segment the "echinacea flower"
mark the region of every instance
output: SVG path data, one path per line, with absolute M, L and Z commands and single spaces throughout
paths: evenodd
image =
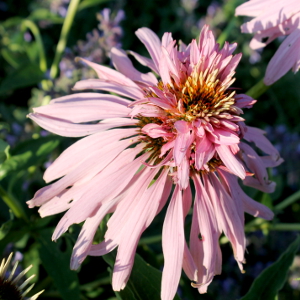
M 144 74 L 135 69 L 125 51 L 115 48 L 110 51 L 115 70 L 84 60 L 83 61 L 95 70 L 99 78 L 80 81 L 75 85 L 74 90 L 91 89 L 112 92 L 121 96 L 93 92 L 78 93 L 52 100 L 49 105 L 36 108 L 29 117 L 45 129 L 62 136 L 75 137 L 87 136 L 66 149 L 44 173 L 45 182 L 57 181 L 39 190 L 28 203 L 29 207 L 40 206 L 39 212 L 42 217 L 67 211 L 58 224 L 53 235 L 55 241 L 73 224 L 85 221 L 73 251 L 70 268 L 76 269 L 88 255 L 95 256 L 103 255 L 118 247 L 112 282 L 114 291 L 123 290 L 130 275 L 138 242 L 143 232 L 167 203 L 170 198 L 162 230 L 162 242 L 164 258 L 161 296 L 163 300 L 173 299 L 177 289 L 182 268 L 200 293 L 204 293 L 215 274 L 221 273 L 221 252 L 218 241 L 223 231 L 232 245 L 235 257 L 242 271 L 245 251 L 244 212 L 270 220 L 273 214 L 268 208 L 248 197 L 239 186 L 238 178 L 242 179 L 244 184 L 266 192 L 273 192 L 275 184 L 269 181 L 266 169 L 282 162 L 277 151 L 266 138 L 262 130 L 245 125 L 241 108 L 250 108 L 256 101 L 244 94 L 237 94 L 231 86 L 234 81 L 233 74 L 242 54 L 232 55 L 237 45 L 226 43 L 221 50 L 208 26 L 204 26 L 197 43 L 195 39 L 187 46 L 182 43 L 177 46 L 170 33 L 165 33 L 161 41 L 149 28 L 141 28 L 136 33 L 147 49 L 151 58 L 144 57 L 134 52 L 129 52 L 134 58 L 160 76 L 160 80 L 151 72 Z M 108 213 L 113 213 L 108 222 L 104 240 L 98 244 L 93 244 L 93 239 L 100 222 Z M 184 235 L 184 220 L 194 202 L 189 247 Z M 253 148 L 254 144 L 267 155 L 259 156 Z M 192 202 L 191 181 L 197 194 Z
M 270 61 L 267 68 L 264 81 L 267 86 L 272 84 L 284 75 L 291 69 L 295 73 L 299 70 L 300 66 L 300 2 L 297 0 L 250 0 L 245 3 L 237 7 L 235 12 L 237 16 L 243 15 L 244 16 L 255 17 L 252 20 L 242 25 L 241 29 L 243 33 L 253 33 L 255 34 L 250 43 L 250 47 L 253 49 L 258 49 L 264 47 L 278 37 L 287 36 L 280 46 L 275 54 Z
M 24 280 L 25 274 L 31 269 L 32 265 L 31 265 L 18 274 L 16 272 L 18 264 L 17 260 L 11 268 L 10 264 L 13 256 L 12 252 L 7 259 L 3 259 L 0 266 L 0 299 L 6 300 L 36 300 L 43 291 L 41 291 L 30 297 L 26 297 L 26 296 L 34 286 L 34 284 L 30 285 L 26 290 L 25 287 L 29 284 L 30 280 L 36 275 L 32 275 L 28 278 Z

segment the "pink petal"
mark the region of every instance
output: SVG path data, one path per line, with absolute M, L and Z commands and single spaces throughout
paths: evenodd
M 201 241 L 197 238 L 198 245 L 204 249 L 199 252 L 202 253 L 203 251 L 203 258 L 202 265 L 206 268 L 206 272 L 200 272 L 201 269 L 199 269 L 198 280 L 201 285 L 200 293 L 206 292 L 206 288 L 212 280 L 215 273 L 215 267 L 217 260 L 217 252 L 219 235 L 213 207 L 209 198 L 202 184 L 201 180 L 198 175 L 193 177 L 197 194 L 195 199 L 195 203 L 198 222 L 201 235 Z
M 214 155 L 215 151 L 215 149 L 212 143 L 208 140 L 206 136 L 205 135 L 201 138 L 196 137 L 196 142 L 195 161 L 195 165 L 197 170 L 198 170 L 202 169 L 203 165 L 207 163 Z
M 69 226 L 75 223 L 80 223 L 94 214 L 94 211 L 98 208 L 100 204 L 117 197 L 128 184 L 140 166 L 140 158 L 126 164 L 116 171 L 111 173 L 112 168 L 108 168 L 108 172 L 102 172 L 94 178 L 91 184 L 90 189 L 83 194 L 80 201 L 76 201 L 70 209 L 59 222 L 53 234 L 53 239 L 55 240 L 69 228 Z M 134 157 L 135 151 L 128 151 L 128 157 L 132 160 Z M 118 160 L 116 160 L 111 164 L 120 165 Z M 124 159 L 125 163 L 129 161 Z M 92 203 L 89 199 L 93 199 Z
M 125 140 L 119 142 L 119 147 L 114 146 L 112 149 L 109 144 L 102 153 L 102 159 L 97 161 L 97 157 L 99 157 L 97 149 L 92 153 L 84 160 L 79 164 L 77 168 L 73 170 L 64 177 L 58 181 L 43 188 L 36 192 L 33 199 L 27 202 L 30 207 L 39 206 L 55 196 L 67 188 L 80 180 L 85 179 L 89 179 L 93 178 L 96 174 L 100 172 L 126 147 L 132 143 Z M 141 146 L 137 146 L 136 148 L 131 148 L 128 154 L 128 151 L 124 151 L 121 153 L 121 157 L 127 153 L 130 161 L 132 155 L 137 155 L 136 151 L 140 151 Z M 112 162 L 114 163 L 119 160 L 116 159 Z M 126 162 L 128 158 L 123 160 Z
M 110 122 L 111 119 L 108 119 L 108 122 L 103 122 L 96 124 L 75 124 L 63 119 L 54 118 L 41 114 L 36 113 L 32 113 L 27 116 L 43 128 L 51 132 L 62 136 L 73 137 L 79 137 L 89 135 L 112 128 L 122 126 L 135 125 L 137 120 L 133 120 L 124 118 L 116 118 L 112 120 L 115 122 Z
M 163 190 L 168 172 L 164 171 L 153 185 L 140 195 L 136 196 L 138 200 L 134 206 L 130 209 L 130 213 L 124 226 L 122 226 L 121 240 L 119 245 L 118 252 L 113 274 L 113 286 L 114 290 L 119 290 L 123 288 L 127 281 L 133 265 L 134 259 L 134 254 L 141 234 L 152 222 L 156 214 L 160 199 L 161 199 Z
M 33 112 L 56 118 L 61 119 L 67 120 L 75 123 L 96 121 L 99 120 L 109 118 L 128 117 L 131 110 L 125 106 L 120 104 L 108 101 L 102 100 L 86 100 L 77 101 L 59 102 L 37 108 L 33 108 Z
M 159 71 L 159 63 L 161 51 L 161 43 L 159 39 L 155 33 L 151 30 L 148 28 L 143 27 L 137 30 L 136 33 L 137 36 L 145 46 L 147 49 L 156 67 L 155 73 L 159 74 L 158 69 Z
M 116 69 L 127 77 L 134 81 L 139 81 L 145 83 L 149 85 L 157 85 L 158 82 L 156 78 L 153 73 L 150 73 L 144 74 L 135 69 L 132 63 L 123 50 L 116 48 L 112 48 L 111 51 L 111 57 L 114 65 Z
M 161 52 L 162 54 L 159 63 L 159 69 L 160 73 L 159 73 L 164 84 L 168 84 L 166 83 L 172 84 L 171 82 L 170 75 L 174 79 L 177 84 L 180 84 L 180 75 L 173 61 L 172 61 L 170 56 L 166 48 L 162 47 Z
M 128 105 L 132 103 L 132 101 L 113 95 L 108 94 L 92 93 L 77 93 L 73 94 L 57 98 L 54 99 L 50 101 L 50 104 L 59 103 L 65 103 L 77 101 L 82 102 L 89 100 L 107 101 L 120 104 L 127 107 Z
M 133 51 L 128 51 L 128 53 L 132 55 L 139 63 L 145 66 L 150 68 L 152 70 L 157 73 L 157 69 L 155 65 L 154 64 L 153 60 L 143 56 Z
M 168 139 L 166 138 L 171 138 L 175 135 L 168 130 L 167 130 L 166 126 L 162 126 L 154 123 L 149 123 L 142 128 L 142 132 L 149 136 L 153 138 L 157 138 L 162 137 Z
M 188 278 L 192 281 L 197 282 L 198 280 L 197 272 L 198 272 L 196 265 L 188 247 L 185 241 L 184 247 L 183 264 L 183 266 L 182 267 L 184 271 Z
M 265 77 L 264 82 L 267 86 L 272 84 L 284 75 L 296 64 L 299 59 L 300 37 L 300 29 L 297 29 L 291 33 L 283 42 L 278 49 L 275 54 L 270 61 L 267 68 Z
M 112 149 L 117 146 L 119 140 L 132 135 L 136 134 L 136 129 L 132 128 L 133 129 L 116 129 L 108 131 L 98 133 L 84 138 L 78 141 L 65 150 L 47 169 L 44 174 L 44 179 L 47 183 L 61 177 L 65 175 L 80 164 L 82 160 L 82 153 L 90 153 L 95 150 L 98 154 L 96 155 L 100 156 L 104 155 L 106 150 L 108 147 Z
M 242 179 L 244 179 L 246 175 L 245 172 L 244 168 L 241 162 L 239 162 L 231 151 L 232 150 L 229 150 L 228 146 L 224 145 L 216 145 L 215 148 L 222 161 L 228 169 L 229 169 L 235 174 Z
M 163 226 L 162 241 L 163 250 L 164 258 L 164 267 L 162 276 L 162 280 L 161 295 L 162 300 L 172 300 L 176 293 L 180 278 L 183 260 L 184 246 L 185 242 L 184 235 L 184 226 L 183 221 L 184 219 L 182 207 L 182 197 L 181 192 L 177 186 L 176 186 L 166 214 Z
M 209 139 L 213 142 L 217 144 L 228 145 L 234 144 L 238 144 L 240 140 L 237 134 L 231 132 L 227 130 L 219 129 L 215 128 L 213 132 L 214 135 L 210 134 L 207 135 Z
M 205 181 L 205 188 L 209 193 L 214 205 L 214 209 L 217 217 L 216 218 L 218 223 L 220 227 L 224 232 L 230 241 L 232 245 L 235 257 L 238 263 L 240 268 L 242 269 L 242 265 L 240 264 L 244 262 L 245 243 L 244 228 L 239 217 L 236 205 L 233 200 L 228 194 L 214 173 L 210 173 L 208 178 L 204 177 Z
M 138 87 L 122 85 L 119 83 L 112 81 L 97 79 L 89 79 L 87 80 L 82 80 L 77 82 L 73 88 L 73 90 L 80 90 L 89 89 L 102 90 L 112 92 L 132 99 L 137 100 L 144 98 L 144 94 L 142 90 Z
M 255 127 L 253 127 L 247 126 L 244 135 L 244 139 L 250 142 L 252 142 L 265 153 L 279 159 L 280 156 L 278 151 L 277 150 L 270 142 L 265 136 L 265 131 L 262 130 Z
M 241 108 L 250 108 L 258 101 L 256 100 L 255 100 L 251 97 L 245 94 L 239 94 L 235 96 L 235 101 L 236 101 L 235 105 Z
M 179 166 L 192 142 L 193 142 L 193 136 L 190 132 L 189 124 L 187 122 L 183 121 L 176 121 L 174 125 L 177 130 L 177 136 L 175 140 L 174 151 L 174 157 L 176 165 Z
M 130 87 L 130 86 L 133 87 L 137 88 L 137 85 L 129 78 L 125 76 L 119 72 L 110 68 L 94 63 L 82 58 L 78 58 L 82 61 L 94 69 L 100 79 L 111 81 L 112 81 L 119 84 Z

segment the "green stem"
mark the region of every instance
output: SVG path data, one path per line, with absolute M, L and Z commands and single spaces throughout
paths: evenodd
M 38 28 L 35 24 L 35 23 L 30 20 L 27 19 L 23 21 L 21 27 L 30 29 L 35 38 L 35 40 L 38 46 L 39 50 L 40 68 L 42 72 L 46 72 L 47 70 L 47 63 L 44 48 L 43 43 L 40 32 Z
M 4 190 L 2 186 L 0 186 L 0 196 L 7 205 L 12 211 L 14 215 L 18 218 L 22 218 L 27 222 L 28 222 L 28 218 L 23 208 L 20 204 L 14 197 L 14 196 L 8 193 Z
M 53 79 L 57 77 L 58 73 L 58 66 L 61 59 L 61 57 L 65 49 L 69 32 L 74 20 L 75 15 L 77 11 L 80 0 L 71 0 L 66 17 L 63 24 L 62 29 L 60 36 L 59 42 L 58 42 L 55 54 L 54 60 L 51 67 L 50 72 L 50 77 Z
M 249 89 L 246 93 L 248 95 L 254 99 L 256 99 L 263 94 L 268 90 L 270 86 L 266 86 L 263 81 L 263 79 L 260 80 L 260 81 L 256 83 L 253 87 Z
M 295 193 L 288 197 L 280 203 L 279 204 L 275 206 L 275 210 L 281 210 L 292 204 L 300 199 L 300 190 L 296 192 Z
M 300 224 L 298 223 L 292 223 L 294 224 L 288 223 L 279 223 L 277 224 L 269 224 L 268 228 L 269 230 L 284 231 L 300 231 Z
M 230 21 L 220 35 L 217 40 L 217 44 L 218 42 L 220 45 L 221 48 L 227 39 L 232 30 L 236 25 L 237 19 L 233 16 L 232 16 Z
M 263 219 L 259 218 L 255 218 L 255 219 L 251 221 L 245 225 L 245 231 L 253 231 L 255 229 L 260 229 L 263 224 L 268 222 Z

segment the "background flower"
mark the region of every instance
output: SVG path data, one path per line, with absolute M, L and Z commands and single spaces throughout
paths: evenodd
M 264 47 L 278 37 L 288 36 L 282 43 L 275 54 L 270 61 L 267 68 L 264 80 L 266 85 L 271 85 L 285 74 L 291 69 L 295 73 L 299 70 L 300 66 L 300 6 L 299 1 L 291 0 L 269 0 L 265 1 L 255 0 L 250 0 L 236 8 L 236 16 L 243 15 L 255 18 L 242 25 L 241 29 L 243 33 L 253 33 L 255 34 L 250 43 L 250 47 L 253 49 L 258 49 Z

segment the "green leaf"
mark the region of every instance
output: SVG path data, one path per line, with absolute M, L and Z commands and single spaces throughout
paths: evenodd
M 38 282 L 39 276 L 39 267 L 40 263 L 39 250 L 39 244 L 37 243 L 35 243 L 30 246 L 30 247 L 24 254 L 24 265 L 32 265 L 32 268 L 28 271 L 27 275 L 26 273 L 27 278 L 33 275 L 35 275 L 31 281 L 31 283 L 35 283 Z
M 11 73 L 5 78 L 3 80 L 0 85 L 0 94 L 2 94 L 12 90 L 25 87 L 34 85 L 38 83 L 44 78 L 44 74 L 43 73 L 40 69 L 39 65 L 31 62 L 25 64 L 21 66 L 16 70 Z
M 133 268 L 130 277 L 124 290 L 116 293 L 118 299 L 127 300 L 160 300 L 161 282 L 162 272 L 151 266 L 144 261 L 142 257 L 136 254 Z M 108 264 L 113 267 L 114 263 L 114 259 L 112 254 L 108 254 L 103 257 Z M 177 294 L 174 298 L 174 300 L 180 300 Z
M 42 263 L 50 277 L 52 278 L 56 287 L 61 295 L 62 299 L 67 300 L 79 300 L 80 298 L 79 284 L 78 277 L 76 272 L 70 270 L 69 262 L 71 257 L 72 249 L 70 241 L 66 239 L 67 248 L 65 252 L 62 252 L 59 248 L 59 243 L 52 242 L 51 237 L 53 229 L 42 229 L 39 233 L 37 240 L 40 244 L 40 250 L 39 248 L 40 258 Z
M 4 162 L 9 156 L 9 148 L 10 148 L 9 144 L 4 141 L 1 138 L 0 141 L 0 164 Z
M 43 20 L 44 21 L 48 21 L 54 24 L 59 24 L 63 23 L 64 20 L 65 19 L 49 11 L 49 9 L 43 8 L 38 8 L 40 9 L 36 9 L 29 15 L 28 19 L 32 20 L 33 21 L 39 21 Z
M 11 228 L 13 224 L 14 215 L 10 212 L 10 220 L 9 220 L 1 225 L 0 232 L 0 240 L 1 240 L 7 235 Z
M 45 137 L 41 137 L 37 139 L 28 140 L 18 145 L 11 153 L 11 157 L 4 162 L 0 167 L 0 179 L 3 179 L 9 172 L 27 168 L 33 165 L 36 165 L 57 147 L 61 138 L 57 136 L 49 136 Z
M 9 243 L 16 243 L 22 239 L 22 238 L 28 234 L 29 229 L 30 228 L 22 226 L 24 227 L 20 227 L 16 230 L 10 230 L 9 234 L 8 234 L 1 240 L 0 241 L 0 252 L 2 253 Z
M 295 255 L 298 250 L 300 246 L 300 236 L 292 243 L 291 243 L 287 250 L 281 255 L 277 261 L 263 271 L 254 281 L 248 293 L 239 300 L 274 300 L 278 292 L 283 286 L 286 280 L 287 274 L 292 263 Z

